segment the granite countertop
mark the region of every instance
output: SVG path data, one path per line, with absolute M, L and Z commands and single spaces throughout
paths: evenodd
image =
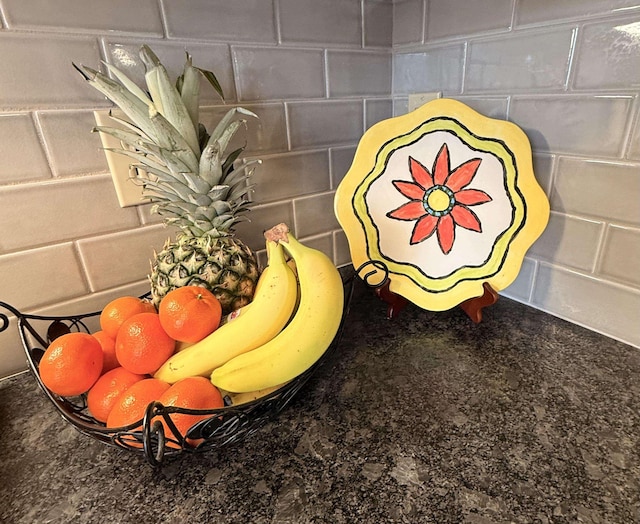
M 0 523 L 185 523 L 439 523 L 627 523 L 640 522 L 640 351 L 502 297 L 484 312 L 484 321 L 475 326 L 460 309 L 431 313 L 410 305 L 391 321 L 385 319 L 385 304 L 358 282 L 340 347 L 278 417 L 244 443 L 216 451 L 178 456 L 154 470 L 139 454 L 113 448 L 80 434 L 57 414 L 28 373 L 0 381 L 1 464 Z

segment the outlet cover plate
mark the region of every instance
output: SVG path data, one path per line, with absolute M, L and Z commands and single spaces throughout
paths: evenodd
M 136 169 L 131 167 L 132 160 L 127 156 L 108 150 L 112 148 L 120 149 L 121 147 L 119 140 L 105 133 L 99 133 L 104 150 L 105 156 L 110 170 L 120 207 L 127 207 L 139 205 L 146 203 L 142 196 L 142 187 L 131 180 L 135 175 Z M 119 110 L 113 109 L 111 110 L 98 110 L 94 111 L 94 116 L 98 126 L 111 127 L 122 127 L 113 119 L 109 117 L 110 113 L 117 117 L 124 116 Z
M 442 97 L 442 92 L 430 92 L 428 93 L 413 93 L 408 95 L 408 112 L 411 112 L 425 104 L 431 101 Z

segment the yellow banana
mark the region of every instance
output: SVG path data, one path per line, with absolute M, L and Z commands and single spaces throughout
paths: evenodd
M 240 310 L 239 316 L 223 325 L 203 340 L 175 354 L 159 368 L 153 377 L 172 383 L 190 376 L 209 376 L 213 370 L 234 357 L 258 347 L 277 335 L 291 318 L 297 299 L 297 284 L 295 276 L 285 261 L 282 245 L 268 240 L 266 244 L 269 262 L 260 277 L 258 286 L 252 302 Z
M 232 359 L 222 366 L 214 370 L 211 376 L 212 383 L 222 389 L 232 392 L 248 392 L 265 389 L 289 381 L 302 373 L 310 367 L 323 355 L 337 333 L 342 317 L 344 291 L 341 277 L 333 262 L 322 252 L 303 245 L 290 234 L 286 225 L 280 224 L 265 234 L 269 239 L 277 238 L 295 261 L 299 280 L 300 296 L 298 308 L 294 316 L 284 329 L 274 338 L 257 348 Z
M 240 405 L 257 400 L 266 396 L 276 391 L 284 386 L 286 384 L 280 384 L 275 386 L 256 391 L 251 392 L 235 393 L 228 392 L 227 395 L 231 401 L 231 405 L 236 406 Z

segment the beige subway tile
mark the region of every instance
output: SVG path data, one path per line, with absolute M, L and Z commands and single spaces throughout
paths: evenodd
M 235 0 L 231 2 L 223 0 L 164 0 L 164 5 L 168 35 L 171 38 L 182 38 L 203 40 L 234 41 L 246 41 L 272 43 L 276 43 L 275 17 L 272 2 L 261 0 Z
M 356 144 L 363 133 L 363 102 L 359 100 L 349 101 L 296 102 L 288 104 L 291 147 L 295 149 L 334 145 Z
M 327 67 L 329 87 L 329 97 L 335 98 L 339 97 L 389 95 L 391 92 L 391 81 L 392 57 L 390 53 L 386 52 L 354 51 L 331 51 L 327 51 Z
M 83 236 L 127 228 L 136 227 L 139 223 L 135 210 L 131 208 L 120 209 L 110 175 L 96 175 L 92 176 L 0 187 L 0 222 L 3 226 L 3 232 L 0 238 L 0 252 L 13 250 L 71 239 L 76 239 Z
M 228 146 L 228 153 L 240 147 L 245 147 L 243 156 L 286 151 L 288 147 L 284 103 L 249 104 L 242 104 L 242 107 L 253 112 L 258 118 L 242 115 L 237 117 L 246 121 L 246 125 L 240 128 Z M 228 105 L 223 106 L 203 107 L 200 112 L 200 121 L 211 132 L 224 116 L 232 108 Z
M 280 30 L 282 43 L 301 42 L 318 43 L 331 46 L 335 44 L 360 46 L 362 39 L 360 2 L 336 0 L 279 0 L 279 8 Z
M 640 55 L 638 51 L 638 19 L 637 14 L 625 20 L 609 21 L 584 26 L 580 33 L 580 42 L 575 60 L 575 74 L 574 85 L 576 89 L 627 89 L 631 86 L 636 86 L 640 84 Z
M 108 167 L 99 134 L 91 131 L 97 125 L 92 111 L 65 111 L 63 112 L 39 112 L 38 116 L 55 175 L 60 176 L 101 172 L 108 172 Z
M 343 147 L 331 148 L 330 152 L 331 156 L 331 187 L 335 190 L 350 168 L 354 158 L 356 147 L 354 146 L 349 146 L 347 147 Z
M 536 269 L 536 261 L 530 258 L 525 257 L 516 279 L 507 287 L 503 290 L 500 291 L 500 295 L 525 303 L 529 302 Z
M 161 37 L 163 33 L 159 7 L 155 0 L 138 0 L 134 3 L 127 0 L 110 0 L 106 2 L 99 0 L 84 0 L 80 2 L 73 0 L 58 0 L 54 2 L 45 2 L 29 0 L 5 0 L 3 6 L 9 29 L 17 29 L 93 31 L 126 32 L 132 32 Z
M 539 239 L 533 244 L 529 252 L 531 256 L 563 266 L 589 271 L 593 269 L 598 251 L 599 243 L 604 230 L 604 223 L 565 215 L 557 212 L 552 212 L 546 228 Z
M 564 0 L 560 2 L 550 2 L 547 0 L 526 0 L 517 3 L 516 16 L 516 21 L 517 25 L 536 24 L 564 19 L 579 18 L 615 13 L 619 9 L 637 6 L 637 0 Z
M 240 222 L 236 227 L 236 236 L 256 251 L 265 248 L 265 240 L 263 232 L 280 223 L 285 222 L 293 231 L 294 225 L 293 205 L 291 201 L 284 201 L 273 203 L 253 206 L 247 216 L 249 220 Z
M 363 5 L 364 21 L 364 45 L 367 47 L 381 47 L 390 48 L 392 44 L 393 18 L 393 6 L 391 2 L 385 2 L 366 0 Z
M 154 252 L 160 252 L 166 240 L 174 238 L 173 231 L 169 230 L 161 225 L 155 225 L 142 228 L 85 239 L 78 241 L 78 248 L 87 274 L 90 287 L 93 292 L 110 288 L 143 279 L 150 273 L 151 262 L 154 257 Z
M 405 114 L 408 112 L 408 97 L 396 97 L 394 96 L 393 100 L 393 104 L 394 116 L 397 116 Z
M 547 197 L 551 194 L 552 175 L 554 156 L 546 154 L 537 153 L 532 155 L 534 174 L 539 184 L 542 188 L 547 196 Z
M 517 96 L 512 99 L 510 110 L 510 119 L 524 130 L 536 152 L 547 152 L 579 154 L 591 157 L 620 157 L 623 151 L 625 130 L 632 105 L 633 99 L 627 96 L 589 96 L 559 95 L 557 96 Z
M 333 241 L 332 234 L 328 233 L 327 234 L 315 236 L 310 238 L 302 238 L 298 233 L 297 237 L 303 242 L 305 246 L 321 251 L 329 257 L 333 262 L 334 258 Z
M 136 208 L 137 212 L 142 224 L 145 225 L 156 224 L 164 222 L 164 217 L 157 213 L 152 213 L 151 211 L 153 204 L 151 203 L 137 205 Z M 172 229 L 168 229 L 169 233 Z
M 196 42 L 180 43 L 169 41 L 155 41 L 147 43 L 167 69 L 171 79 L 176 79 L 183 71 L 186 51 L 192 56 L 194 66 L 213 72 L 220 84 L 227 102 L 232 102 L 237 99 L 230 50 L 228 44 L 221 44 Z M 126 39 L 108 39 L 105 44 L 108 62 L 117 67 L 138 84 L 146 89 L 144 78 L 145 69 L 139 55 L 141 46 L 140 41 L 130 41 Z M 203 76 L 200 83 L 200 105 L 220 104 L 221 100 L 218 94 Z M 90 66 L 96 68 L 100 64 L 96 62 Z
M 399 53 L 394 55 L 393 89 L 394 94 L 404 94 L 426 92 L 442 92 L 446 95 L 460 94 L 462 88 L 464 57 L 464 48 L 463 43 L 441 47 L 435 47 L 421 53 Z
M 0 115 L 0 157 L 2 161 L 2 167 L 0 171 L 0 183 L 16 182 L 42 178 L 51 178 L 51 172 L 30 113 L 17 113 Z
M 630 142 L 628 150 L 628 157 L 636 160 L 640 160 L 640 109 L 637 113 L 635 120 L 635 124 L 629 138 Z
M 0 33 L 0 70 L 12 73 L 0 75 L 0 90 L 3 94 L 0 100 L 0 108 L 9 111 L 52 107 L 62 108 L 102 106 L 108 105 L 102 95 L 88 85 L 81 75 L 73 69 L 71 62 L 98 66 L 100 59 L 100 55 L 97 39 L 88 37 L 67 37 L 25 33 L 4 32 Z
M 9 324 L 8 328 L 0 333 L 0 380 L 24 371 L 27 369 L 27 358 L 21 342 L 16 317 L 8 316 Z M 0 312 L 5 313 L 5 311 L 0 308 Z
M 348 241 L 346 235 L 343 230 L 333 232 L 334 244 L 335 248 L 334 249 L 335 262 L 338 267 L 352 264 L 351 256 Z
M 428 4 L 427 19 L 427 41 L 443 38 L 485 32 L 506 31 L 510 29 L 511 22 L 512 0 L 483 0 L 482 2 L 465 0 L 430 0 Z
M 640 229 L 611 225 L 608 229 L 604 246 L 601 258 L 600 272 L 603 276 L 629 283 L 640 288 Z
M 367 129 L 379 122 L 391 118 L 393 115 L 393 104 L 391 99 L 367 99 L 365 102 L 365 124 Z
M 558 162 L 551 197 L 551 208 L 557 211 L 602 218 L 608 220 L 640 225 L 640 178 L 638 174 L 639 165 L 630 163 L 603 162 L 561 157 Z
M 302 237 L 308 236 L 312 236 L 341 228 L 333 212 L 334 192 L 295 199 L 294 204 L 296 227 L 297 234 Z
M 69 242 L 0 256 L 1 300 L 10 304 L 22 311 L 44 304 L 61 301 L 87 292 L 84 276 L 74 250 L 73 244 Z
M 505 120 L 507 119 L 507 110 L 509 101 L 507 96 L 499 97 L 477 96 L 468 96 L 464 95 L 452 97 L 464 103 L 471 108 L 483 115 L 490 118 Z
M 324 79 L 324 55 L 322 50 L 306 49 L 247 47 L 233 46 L 233 53 L 238 81 L 238 96 L 241 101 L 253 101 L 285 99 L 290 98 L 321 98 L 325 96 Z
M 541 263 L 536 278 L 533 296 L 533 305 L 555 315 L 635 346 L 640 348 L 640 330 L 638 330 L 638 317 L 637 313 L 640 309 L 640 292 L 631 288 L 611 283 L 601 279 Z
M 393 2 L 393 24 L 392 41 L 393 45 L 398 45 L 420 43 L 423 41 L 424 26 L 424 17 L 425 5 L 423 0 L 408 0 L 406 1 L 397 1 Z
M 251 182 L 253 186 L 252 201 L 259 203 L 264 203 L 277 200 L 281 200 L 307 194 L 330 190 L 329 160 L 327 150 L 301 153 L 289 153 L 281 155 L 262 157 L 263 162 L 256 170 Z
M 568 27 L 549 31 L 505 36 L 488 40 L 480 40 L 471 42 L 468 49 L 465 82 L 465 90 L 470 92 L 483 91 L 504 91 L 523 90 L 534 91 L 546 89 L 560 89 L 564 87 L 567 77 L 574 30 Z

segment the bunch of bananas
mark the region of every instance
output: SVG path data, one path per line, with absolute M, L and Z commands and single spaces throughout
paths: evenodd
M 337 333 L 342 317 L 344 294 L 342 279 L 333 262 L 322 252 L 301 244 L 289 231 L 285 224 L 280 224 L 265 232 L 268 264 L 260 276 L 252 303 L 231 314 L 232 318 L 203 340 L 176 353 L 155 373 L 155 377 L 170 383 L 191 376 L 210 376 L 212 383 L 220 389 L 250 399 L 257 397 L 254 392 L 271 391 L 306 371 L 323 355 Z M 285 251 L 294 263 L 286 262 Z

